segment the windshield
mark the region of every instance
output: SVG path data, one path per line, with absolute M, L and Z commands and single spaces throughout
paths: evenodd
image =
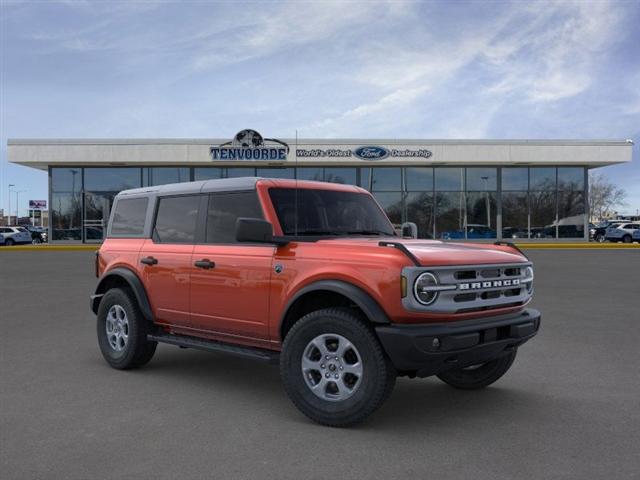
M 285 188 L 271 188 L 269 193 L 284 235 L 314 235 L 318 236 L 329 235 L 381 235 L 390 236 L 395 234 L 391 223 L 370 195 L 362 193 L 329 190 L 297 189 Z M 297 195 L 297 227 L 295 202 Z

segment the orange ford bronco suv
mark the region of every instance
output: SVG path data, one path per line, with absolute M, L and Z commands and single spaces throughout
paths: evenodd
M 238 178 L 175 184 L 123 191 L 115 198 L 106 239 L 96 257 L 97 286 L 90 305 L 97 318 L 97 337 L 103 356 L 112 367 L 120 369 L 138 368 L 151 360 L 158 342 L 184 347 L 234 354 L 279 364 L 284 387 L 294 404 L 309 418 L 326 425 L 347 426 L 363 420 L 382 404 L 394 387 L 396 376 L 425 377 L 434 375 L 455 388 L 478 389 L 494 383 L 512 366 L 518 347 L 538 333 L 540 313 L 527 307 L 533 291 L 533 268 L 525 255 L 511 244 L 459 244 L 401 238 L 370 193 L 359 187 L 315 182 L 250 178 Z

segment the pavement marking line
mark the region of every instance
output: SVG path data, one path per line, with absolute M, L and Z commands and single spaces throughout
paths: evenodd
M 7 251 L 7 252 L 14 251 L 88 251 L 97 250 L 101 245 L 48 245 L 44 246 L 24 245 L 17 245 L 15 246 L 0 246 L 0 252 Z

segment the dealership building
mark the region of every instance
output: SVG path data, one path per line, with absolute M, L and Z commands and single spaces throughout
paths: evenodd
M 327 181 L 359 185 L 373 193 L 394 224 L 415 223 L 419 238 L 467 240 L 505 240 L 558 242 L 588 240 L 588 169 L 632 161 L 633 142 L 629 140 L 422 140 L 392 139 L 267 139 L 253 130 L 243 130 L 232 139 L 13 139 L 8 141 L 9 162 L 47 171 L 49 179 L 49 237 L 55 242 L 98 242 L 102 240 L 114 196 L 121 190 L 170 183 L 247 176 Z

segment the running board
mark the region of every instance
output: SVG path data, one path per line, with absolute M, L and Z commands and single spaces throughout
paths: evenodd
M 184 348 L 190 348 L 212 352 L 220 352 L 275 364 L 279 363 L 279 352 L 270 350 L 257 348 L 234 345 L 213 340 L 210 340 L 188 336 L 162 333 L 158 334 L 147 334 L 147 340 L 178 346 Z

